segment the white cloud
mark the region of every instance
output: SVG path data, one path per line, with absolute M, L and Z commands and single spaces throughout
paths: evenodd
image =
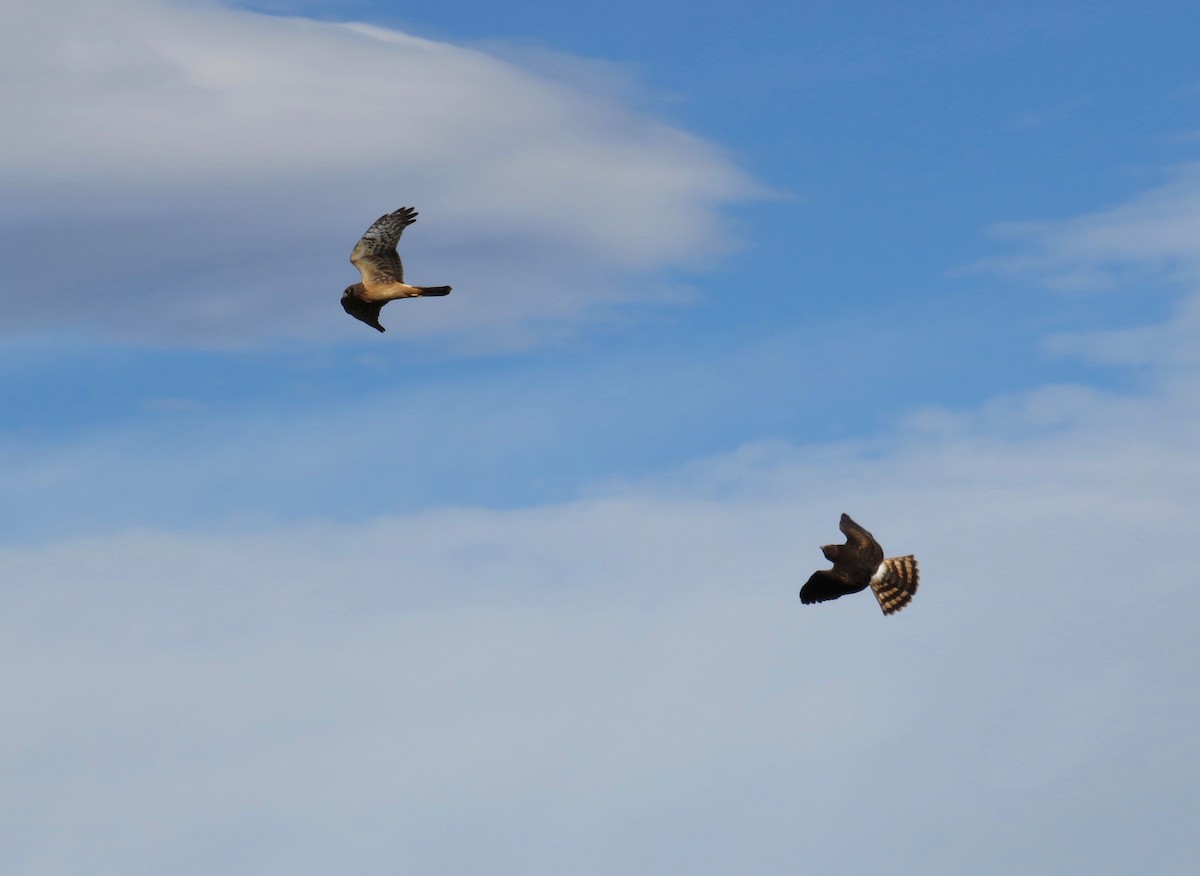
M 1164 873 L 1185 873 L 1196 777 L 1188 729 L 1200 716 L 1187 696 L 1195 668 L 1190 545 L 1200 493 L 1200 395 L 1193 384 L 1169 382 L 1133 398 L 1062 387 L 993 403 L 971 414 L 922 415 L 878 446 L 811 448 L 766 443 L 588 499 L 520 510 L 444 508 L 345 525 L 326 520 L 280 527 L 239 524 L 194 534 L 147 530 L 0 550 L 0 692 L 8 706 L 4 774 L 9 873 L 324 872 L 347 862 L 371 871 L 401 859 L 413 869 L 507 873 L 724 872 L 749 859 L 766 873 L 802 863 L 819 872 L 1011 873 L 1039 865 L 1065 872 L 1101 857 L 1088 872 L 1121 874 L 1151 853 Z M 924 575 L 918 600 L 898 618 L 883 619 L 869 596 L 802 608 L 795 595 L 844 509 L 856 515 L 894 552 L 916 552 Z M 908 816 L 875 820 L 843 817 L 867 805 Z
M 3 215 L 13 250 L 4 286 L 12 289 L 10 331 L 32 331 L 77 323 L 146 340 L 227 343 L 280 335 L 334 337 L 355 327 L 337 309 L 337 294 L 355 275 L 345 262 L 349 248 L 374 217 L 403 203 L 417 205 L 424 217 L 406 242 L 410 275 L 455 285 L 461 293 L 433 307 L 397 307 L 389 322 L 399 332 L 467 335 L 477 343 L 521 343 L 539 335 L 539 323 L 572 324 L 619 300 L 662 297 L 662 271 L 701 264 L 727 247 L 731 235 L 719 228 L 718 207 L 761 192 L 718 148 L 624 105 L 620 91 L 583 87 L 578 74 L 559 82 L 479 50 L 426 40 L 372 26 L 271 17 L 204 4 L 173 4 L 150 0 L 62 1 L 23 8 L 5 31 L 0 68 L 0 123 L 13 134 L 0 145 L 0 177 L 10 194 Z
M 998 237 L 1026 246 L 1028 253 L 990 260 L 981 265 L 1014 273 L 1031 272 L 1055 289 L 1084 290 L 1113 287 L 1130 275 L 1143 280 L 1147 274 L 1158 274 L 1189 283 L 1200 281 L 1200 162 L 1178 167 L 1168 182 L 1110 208 L 1064 221 L 1028 221 L 1003 223 L 993 230 Z
M 1046 339 L 1046 346 L 1050 351 L 1108 365 L 1125 366 L 1142 366 L 1156 364 L 1168 364 L 1188 367 L 1194 370 L 1200 363 L 1200 348 L 1196 345 L 1200 335 L 1200 292 L 1191 292 L 1180 299 L 1174 307 L 1172 316 L 1165 321 L 1133 327 L 1089 332 L 1066 332 L 1053 334 Z
M 1194 703 L 1184 696 L 1195 667 L 1190 542 L 1199 487 L 1200 393 L 1175 386 L 1142 399 L 1060 390 L 914 424 L 887 448 L 807 449 L 765 444 L 590 499 L 524 510 L 438 509 L 347 526 L 326 522 L 192 534 L 145 531 L 0 551 L 5 610 L 0 617 L 0 683 L 8 711 L 4 770 L 13 873 L 327 872 L 337 861 L 375 870 L 402 859 L 411 869 L 507 873 L 724 872 L 748 858 L 772 873 L 801 862 L 819 872 L 1011 873 L 1035 862 L 1064 873 L 1101 848 L 1097 873 L 1124 873 L 1143 850 L 1176 847 L 1190 829 Z M 795 595 L 844 509 L 856 515 L 894 552 L 916 552 L 924 572 L 920 597 L 898 618 L 883 619 L 869 596 L 802 608 Z M 845 818 L 864 808 L 907 816 Z M 1129 811 L 1152 815 L 1128 835 Z M 1155 872 L 1184 873 L 1179 855 Z
M 1133 303 L 1124 309 L 1121 326 L 1049 333 L 1044 342 L 1048 351 L 1110 366 L 1154 366 L 1157 379 L 1175 379 L 1180 368 L 1191 374 L 1198 363 L 1196 342 L 1200 336 L 1200 163 L 1191 163 L 1175 168 L 1166 182 L 1110 207 L 1065 221 L 1007 222 L 993 229 L 999 238 L 1014 241 L 1022 253 L 982 261 L 967 270 L 988 270 L 1035 278 L 1052 289 L 1080 294 L 1104 293 L 1129 297 Z

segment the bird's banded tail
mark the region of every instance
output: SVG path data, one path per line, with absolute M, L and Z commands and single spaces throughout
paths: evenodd
M 918 588 L 919 579 L 918 566 L 915 556 L 909 556 L 885 559 L 870 582 L 871 588 L 885 615 L 891 615 L 906 607 L 911 601 Z

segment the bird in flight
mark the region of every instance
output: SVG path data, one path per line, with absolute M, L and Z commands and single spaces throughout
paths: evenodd
M 821 570 L 814 573 L 800 591 L 800 600 L 805 604 L 832 600 L 870 587 L 885 615 L 895 614 L 909 604 L 918 588 L 918 566 L 914 555 L 884 559 L 884 551 L 871 534 L 846 515 L 842 513 L 839 524 L 840 531 L 848 537 L 845 545 L 825 545 L 821 549 L 825 557 L 834 563 L 833 570 Z
M 347 313 L 381 332 L 386 331 L 379 321 L 380 311 L 386 302 L 402 298 L 445 296 L 451 292 L 451 286 L 425 287 L 406 285 L 403 280 L 403 266 L 397 251 L 397 244 L 404 229 L 416 221 L 417 213 L 413 208 L 403 207 L 377 219 L 364 234 L 352 251 L 350 260 L 360 272 L 362 281 L 345 288 L 340 302 Z

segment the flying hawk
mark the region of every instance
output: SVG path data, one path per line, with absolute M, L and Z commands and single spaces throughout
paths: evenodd
M 821 549 L 825 557 L 834 563 L 833 570 L 821 570 L 814 573 L 800 591 L 800 600 L 805 604 L 827 601 L 849 594 L 859 592 L 870 586 L 884 614 L 891 615 L 908 605 L 918 588 L 918 564 L 913 555 L 885 559 L 883 549 L 869 532 L 861 527 L 846 514 L 841 514 L 839 529 L 847 538 L 846 545 L 825 545 Z
M 427 287 L 412 286 L 403 283 L 403 266 L 396 248 L 403 229 L 416 221 L 417 213 L 413 208 L 403 207 L 391 213 L 382 216 L 372 224 L 353 249 L 349 259 L 360 272 L 363 281 L 345 288 L 340 302 L 347 313 L 381 332 L 386 331 L 379 321 L 380 309 L 389 301 L 401 298 L 449 295 L 451 286 Z

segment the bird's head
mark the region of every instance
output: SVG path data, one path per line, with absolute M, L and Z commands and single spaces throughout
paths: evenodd
M 832 544 L 830 545 L 825 545 L 821 547 L 822 552 L 826 559 L 832 562 L 836 561 L 839 551 L 842 546 Z

